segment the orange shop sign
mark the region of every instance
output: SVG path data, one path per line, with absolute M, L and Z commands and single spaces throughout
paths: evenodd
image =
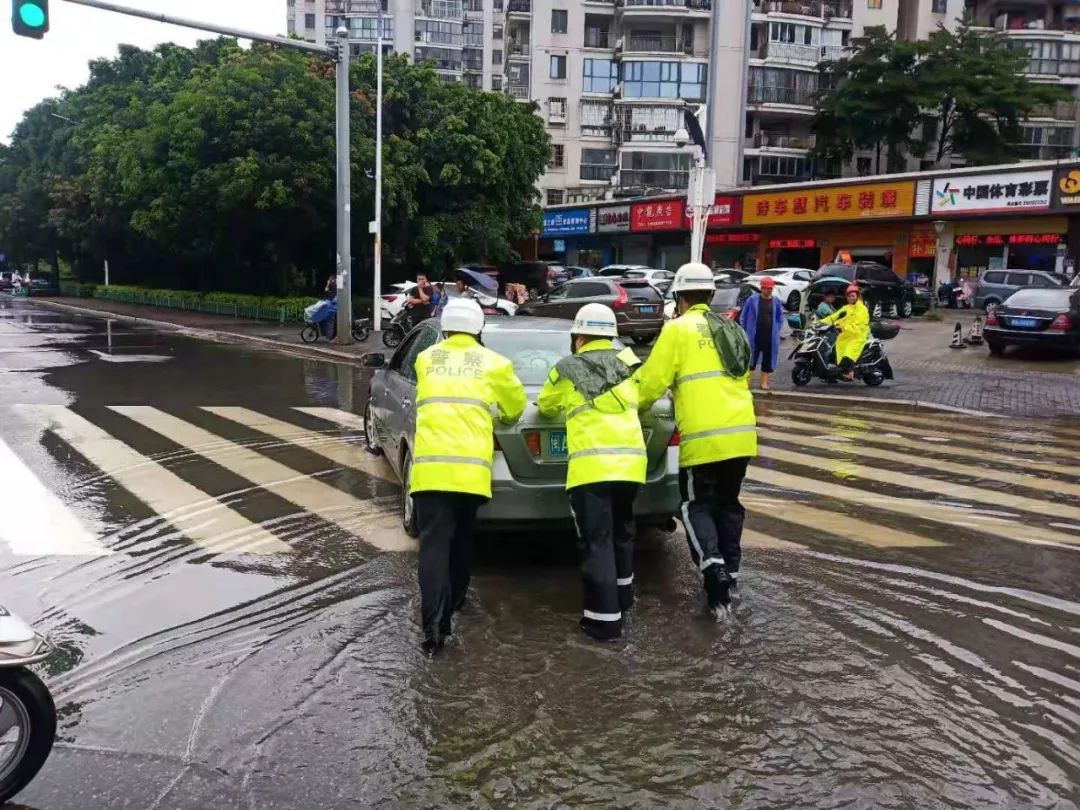
M 909 258 L 934 258 L 936 250 L 938 238 L 935 231 L 931 230 L 912 230 L 909 245 Z
M 905 182 L 866 184 L 816 189 L 802 189 L 777 193 L 748 194 L 743 201 L 743 225 L 764 225 L 784 223 L 801 223 L 911 216 L 914 204 L 914 182 Z

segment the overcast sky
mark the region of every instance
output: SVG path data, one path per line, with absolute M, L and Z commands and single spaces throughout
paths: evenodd
M 41 41 L 15 36 L 11 31 L 6 0 L 0 12 L 0 140 L 6 143 L 24 111 L 41 100 L 57 93 L 57 86 L 76 87 L 88 79 L 88 63 L 91 59 L 116 55 L 120 44 L 125 43 L 148 49 L 164 41 L 190 45 L 213 34 L 159 23 L 55 0 L 50 1 L 50 30 Z M 284 34 L 286 27 L 286 0 L 115 0 L 128 6 L 272 34 Z

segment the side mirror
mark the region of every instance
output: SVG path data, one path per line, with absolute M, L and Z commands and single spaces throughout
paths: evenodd
M 386 358 L 384 354 L 380 353 L 366 353 L 361 360 L 361 366 L 371 368 L 383 368 L 386 364 Z

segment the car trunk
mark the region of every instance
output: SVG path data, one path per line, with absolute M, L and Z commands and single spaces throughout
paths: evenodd
M 626 292 L 626 300 L 620 305 L 618 300 L 613 308 L 626 314 L 627 319 L 632 322 L 648 322 L 662 320 L 663 310 L 663 300 L 661 294 L 646 281 L 625 280 L 619 283 Z
M 1054 310 L 1020 307 L 1007 307 L 1001 306 L 995 314 L 998 324 L 1001 328 L 1011 330 L 1037 332 L 1046 331 L 1059 315 L 1064 314 L 1059 310 Z
M 495 433 L 498 446 L 513 477 L 518 481 L 548 484 L 554 481 L 565 481 L 567 471 L 565 422 L 561 419 L 549 420 L 542 417 L 533 403 L 540 391 L 540 386 L 526 386 L 529 403 L 518 425 L 511 426 L 497 425 Z M 653 472 L 666 464 L 667 449 L 673 434 L 673 414 L 671 401 L 665 398 L 655 403 L 650 414 L 643 415 L 642 422 L 646 437 L 649 477 L 653 478 Z

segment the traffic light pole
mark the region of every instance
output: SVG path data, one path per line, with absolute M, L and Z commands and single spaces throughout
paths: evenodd
M 352 344 L 351 253 L 351 209 L 349 59 L 348 30 L 340 27 L 335 33 L 338 42 L 333 46 L 324 46 L 302 40 L 272 35 L 133 8 L 101 0 L 63 0 L 69 3 L 223 35 L 262 42 L 286 48 L 319 54 L 336 60 L 336 96 L 337 236 L 336 267 L 338 314 L 337 319 L 337 343 Z M 375 300 L 377 305 L 379 288 L 375 287 Z

